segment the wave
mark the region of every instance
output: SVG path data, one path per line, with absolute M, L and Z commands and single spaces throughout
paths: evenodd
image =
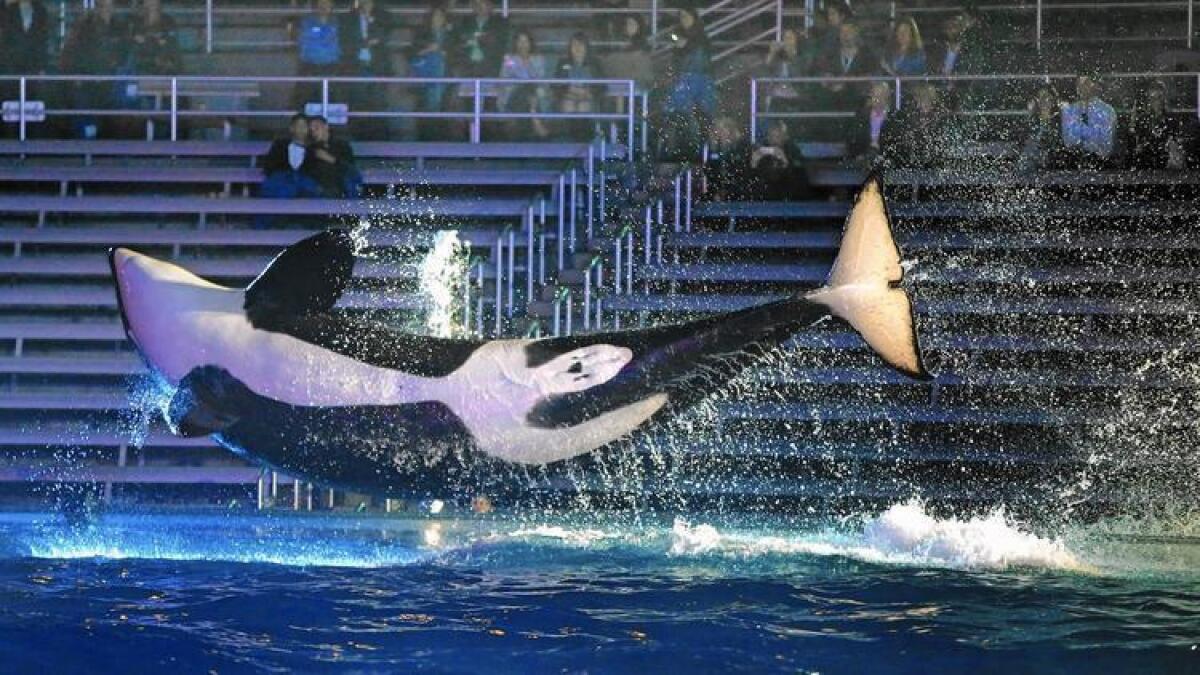
M 851 517 L 831 526 L 784 530 L 736 527 L 724 522 L 691 522 L 681 516 L 669 525 L 633 524 L 592 518 L 582 522 L 487 519 L 342 518 L 337 516 L 205 515 L 187 517 L 105 515 L 82 527 L 36 522 L 18 522 L 0 515 L 0 558 L 105 559 L 146 559 L 369 568 L 415 565 L 552 565 L 556 557 L 600 565 L 611 555 L 632 555 L 643 564 L 686 565 L 689 559 L 706 566 L 726 559 L 732 571 L 739 561 L 754 561 L 766 571 L 809 557 L 842 557 L 875 564 L 985 571 L 1021 569 L 1123 576 L 1153 574 L 1193 576 L 1200 567 L 1200 539 L 1132 523 L 1102 523 L 1066 529 L 1055 537 L 1036 532 L 1010 519 L 1001 508 L 983 516 L 939 518 L 927 512 L 922 502 L 911 501 L 891 506 L 880 514 Z
M 1043 537 L 1023 530 L 1007 518 L 1001 509 L 983 517 L 939 519 L 928 514 L 920 502 L 911 501 L 893 506 L 878 516 L 864 518 L 859 527 L 839 528 L 797 535 L 770 535 L 733 532 L 722 533 L 709 524 L 693 525 L 682 519 L 676 519 L 671 534 L 669 553 L 675 555 L 723 554 L 747 557 L 766 555 L 801 555 L 842 556 L 873 563 L 901 564 L 975 570 L 984 569 L 1032 568 L 1071 571 L 1090 571 L 1095 569 L 1069 550 L 1062 539 Z

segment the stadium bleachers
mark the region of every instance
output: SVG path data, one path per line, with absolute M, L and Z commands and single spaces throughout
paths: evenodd
M 835 253 L 850 193 L 865 178 L 862 166 L 835 161 L 848 151 L 841 141 L 803 144 L 812 199 L 797 202 L 709 201 L 692 186 L 693 167 L 676 166 L 673 188 L 628 205 L 617 198 L 638 149 L 608 142 L 501 143 L 366 141 L 353 143 L 369 194 L 355 200 L 270 200 L 254 196 L 263 141 L 196 140 L 49 140 L 33 122 L 29 140 L 0 140 L 0 473 L 0 495 L 29 495 L 29 485 L 52 481 L 106 484 L 110 495 L 147 496 L 144 486 L 203 486 L 201 500 L 245 498 L 280 482 L 202 439 L 175 439 L 153 420 L 154 395 L 131 383 L 144 372 L 119 326 L 104 250 L 121 243 L 172 259 L 200 274 L 230 284 L 245 284 L 281 248 L 332 222 L 362 227 L 368 249 L 342 307 L 418 331 L 431 304 L 421 280 L 422 263 L 449 229 L 466 245 L 454 323 L 481 335 L 541 335 L 635 327 L 729 310 L 819 286 Z M 1198 353 L 1195 198 L 1200 177 L 1196 172 L 1020 171 L 1004 168 L 1019 150 L 1008 132 L 958 148 L 977 162 L 941 170 L 895 169 L 885 174 L 892 215 L 907 256 L 922 340 L 937 378 L 916 383 L 882 368 L 856 335 L 830 321 L 794 338 L 785 350 L 706 406 L 708 431 L 661 440 L 681 466 L 709 463 L 725 477 L 692 485 L 703 496 L 722 499 L 750 493 L 767 500 L 834 496 L 888 499 L 912 493 L 984 501 L 1018 490 L 1020 480 L 1091 462 L 1113 462 L 1129 473 L 1157 460 L 1108 429 L 1122 426 L 1191 443 L 1190 431 L 1154 412 L 1175 411 L 1199 386 L 1188 366 Z M 1018 81 L 1080 64 L 1126 71 L 1149 69 L 1166 39 L 1183 44 L 1175 3 L 1163 3 L 1131 33 L 1108 30 L 1139 8 L 1110 5 L 1082 43 L 1064 23 L 1068 10 L 1047 5 L 1045 34 L 1033 35 L 1031 8 L 981 2 L 996 42 L 1021 55 L 1001 60 Z M 189 74 L 242 75 L 249 54 L 263 76 L 294 74 L 294 47 L 283 23 L 305 9 L 293 3 L 228 4 L 218 0 L 211 32 L 202 2 L 180 2 L 168 8 L 180 23 Z M 717 50 L 740 47 L 717 71 L 737 97 L 774 35 L 776 16 L 766 13 L 714 39 Z M 544 45 L 557 50 L 573 31 L 597 27 L 591 8 L 512 0 L 513 22 L 538 28 Z M 292 82 L 263 80 L 239 110 L 259 132 L 290 104 Z M 1009 129 L 1028 91 L 1006 83 L 1003 97 L 967 113 Z M 405 21 L 391 39 L 405 46 L 424 7 L 391 7 Z M 952 8 L 897 6 L 894 11 L 937 20 Z M 779 3 L 782 20 L 802 24 L 812 8 Z M 1098 460 L 1086 448 L 1098 438 L 1112 444 Z M 608 138 L 636 141 L 618 120 Z M 63 467 L 63 452 L 85 458 Z M 629 11 L 647 13 L 648 3 L 633 2 Z

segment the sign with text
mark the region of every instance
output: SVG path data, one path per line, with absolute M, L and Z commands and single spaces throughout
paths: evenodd
M 41 122 L 45 120 L 45 105 L 44 101 L 36 100 L 27 100 L 25 103 L 25 122 Z M 16 123 L 21 121 L 21 104 L 19 100 L 7 100 L 2 102 L 3 121 L 9 123 Z
M 345 125 L 348 121 L 349 105 L 344 103 L 328 103 L 323 114 L 323 105 L 319 102 L 308 102 L 305 107 L 305 114 L 309 116 L 324 116 L 330 125 Z

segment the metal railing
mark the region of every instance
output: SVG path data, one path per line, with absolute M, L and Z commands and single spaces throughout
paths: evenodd
M 497 10 L 500 15 L 506 17 L 545 17 L 583 19 L 634 16 L 642 17 L 651 35 L 657 34 L 662 26 L 673 19 L 679 9 L 664 0 L 650 0 L 648 4 L 627 8 L 599 7 L 527 5 L 521 0 L 497 0 Z M 212 0 L 206 0 L 203 6 L 165 6 L 163 12 L 177 18 L 202 16 L 202 40 L 205 53 L 213 53 L 218 41 L 219 20 L 225 17 L 278 17 L 284 20 L 301 17 L 312 12 L 307 4 L 287 5 L 281 0 L 273 6 L 268 3 L 252 4 L 247 0 L 241 3 Z M 58 38 L 61 43 L 77 13 L 92 8 L 95 0 L 59 0 L 57 12 Z M 414 6 L 384 7 L 380 9 L 393 16 L 411 19 L 413 27 L 419 26 L 427 14 L 432 3 L 414 3 Z M 702 13 L 720 18 L 740 12 L 739 2 L 727 0 L 708 8 Z M 464 17 L 472 14 L 469 5 L 455 3 L 448 11 L 453 16 Z M 129 14 L 131 10 L 118 10 L 118 14 Z M 779 8 L 784 12 L 782 0 Z
M 1086 10 L 1133 9 L 1180 10 L 1184 15 L 1185 34 L 1177 39 L 1185 41 L 1188 49 L 1194 46 L 1195 20 L 1194 0 L 1143 0 L 1139 2 L 1049 2 L 1037 0 L 1027 3 L 977 5 L 977 11 L 983 13 L 1033 14 L 1032 40 L 1040 52 L 1044 39 L 1044 17 L 1045 13 Z M 650 35 L 658 35 L 662 26 L 678 11 L 662 0 L 650 0 L 648 6 L 624 8 L 605 8 L 570 6 L 527 6 L 520 0 L 500 0 L 497 6 L 502 16 L 597 17 L 641 16 L 650 28 Z M 206 0 L 202 7 L 166 7 L 166 12 L 176 17 L 203 14 L 203 42 L 205 52 L 212 53 L 217 42 L 217 19 L 223 16 L 277 16 L 283 18 L 303 16 L 310 10 L 304 6 L 287 6 L 281 2 L 276 6 L 238 6 L 231 2 Z M 778 4 L 778 20 L 781 24 L 784 17 L 799 18 L 805 28 L 811 28 L 815 11 L 815 0 L 807 0 L 799 7 L 784 7 L 782 0 Z M 60 0 L 57 15 L 59 40 L 65 39 L 72 16 L 72 6 L 85 10 L 93 4 L 93 0 Z M 731 0 L 724 0 L 701 9 L 701 15 L 711 23 L 743 11 L 745 4 Z M 960 4 L 923 7 L 902 7 L 894 0 L 890 4 L 890 15 L 894 17 L 900 14 L 931 14 L 959 11 L 964 7 Z M 384 10 L 395 16 L 412 18 L 415 25 L 428 11 L 428 6 L 423 3 L 413 7 L 389 7 Z M 468 15 L 471 9 L 465 6 L 449 10 L 456 15 Z
M 762 106 L 771 96 L 764 92 L 773 86 L 788 85 L 794 87 L 806 85 L 849 84 L 868 85 L 875 82 L 886 82 L 891 85 L 895 108 L 899 109 L 903 106 L 905 87 L 921 83 L 968 85 L 982 83 L 1020 84 L 1075 80 L 1079 75 L 1067 73 L 1047 74 L 1010 74 L 931 76 L 908 76 L 810 77 L 784 78 L 754 78 L 750 84 L 750 138 L 757 139 L 761 122 L 780 119 L 843 118 L 856 114 L 854 110 L 814 110 L 775 112 L 766 109 Z M 1150 71 L 1142 72 L 1104 74 L 1100 80 L 1181 80 L 1186 83 L 1195 82 L 1195 105 L 1172 110 L 1176 112 L 1195 112 L 1200 116 L 1200 72 L 1165 72 Z M 966 111 L 962 114 L 1004 116 L 1028 114 L 1023 104 L 1020 108 Z
M 165 121 L 169 127 L 168 139 L 178 141 L 181 122 L 193 120 L 224 120 L 262 118 L 285 120 L 296 112 L 292 109 L 254 110 L 244 107 L 216 110 L 184 107 L 185 99 L 223 98 L 243 100 L 259 96 L 263 85 L 308 85 L 318 92 L 305 103 L 315 104 L 326 118 L 337 112 L 350 120 L 457 120 L 468 122 L 471 143 L 482 143 L 484 121 L 529 119 L 579 121 L 612 124 L 614 136 L 623 136 L 629 148 L 628 157 L 640 145 L 636 127 L 644 107 L 636 102 L 641 93 L 633 80 L 609 79 L 569 80 L 565 79 L 427 78 L 178 76 L 89 76 L 29 75 L 21 76 L 0 76 L 0 85 L 17 86 L 17 111 L 6 111 L 6 117 L 18 126 L 18 137 L 25 141 L 29 125 L 51 117 L 117 117 L 146 119 L 148 139 L 154 137 L 156 121 Z M 485 103 L 506 87 L 524 86 L 590 86 L 602 93 L 602 98 L 624 98 L 624 112 L 518 112 L 489 110 Z M 30 107 L 31 102 L 40 101 L 31 90 L 44 85 L 69 86 L 76 83 L 104 83 L 124 90 L 123 99 L 142 99 L 139 107 L 68 108 Z M 380 103 L 363 110 L 338 98 L 352 100 L 376 96 L 387 87 L 401 88 L 417 98 L 429 87 L 456 89 L 460 110 L 420 110 L 380 109 Z

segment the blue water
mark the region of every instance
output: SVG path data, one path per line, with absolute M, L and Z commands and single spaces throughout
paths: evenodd
M 213 514 L 105 515 L 85 526 L 69 526 L 48 515 L 0 515 L 0 671 L 18 673 L 447 672 L 523 673 L 540 672 L 1101 673 L 1200 673 L 1200 541 L 1186 525 L 1148 535 L 1145 524 L 1108 523 L 1049 533 L 1031 532 L 1001 515 L 963 520 L 931 518 L 919 504 L 906 504 L 877 515 L 777 529 L 723 522 L 594 517 L 588 521 L 532 518 L 404 518 Z

